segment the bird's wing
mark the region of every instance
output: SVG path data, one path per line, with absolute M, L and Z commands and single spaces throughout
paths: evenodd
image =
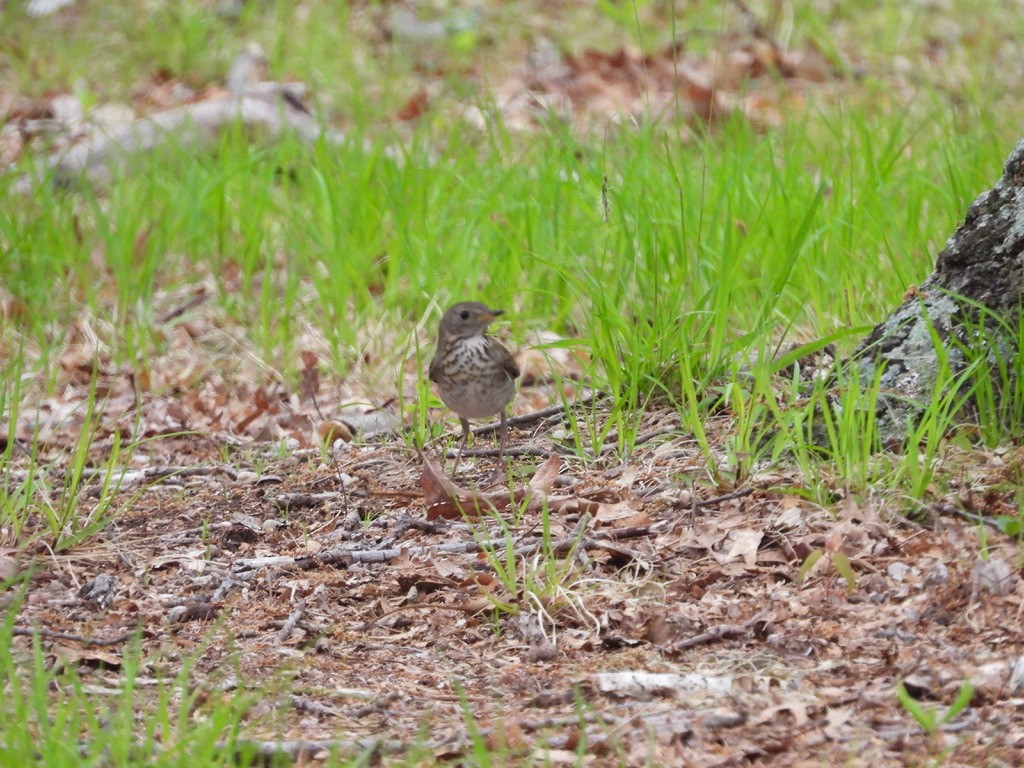
M 488 336 L 489 343 L 491 347 L 506 373 L 513 379 L 519 378 L 521 372 L 519 367 L 510 352 L 498 341 Z

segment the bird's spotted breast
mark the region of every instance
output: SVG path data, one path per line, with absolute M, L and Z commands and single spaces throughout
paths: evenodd
M 498 415 L 512 399 L 515 389 L 515 381 L 491 351 L 490 345 L 495 342 L 482 334 L 471 337 L 459 339 L 450 345 L 439 365 L 438 389 L 443 403 L 465 418 L 484 418 Z

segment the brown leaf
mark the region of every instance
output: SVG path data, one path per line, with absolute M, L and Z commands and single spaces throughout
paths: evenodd
M 560 457 L 556 454 L 552 453 L 550 457 L 541 465 L 529 483 L 530 490 L 545 495 L 549 494 L 559 473 L 561 466 L 561 462 Z
M 340 418 L 348 427 L 353 434 L 361 434 L 364 439 L 387 434 L 394 434 L 401 426 L 401 415 L 394 399 L 390 399 L 378 408 L 359 412 L 349 411 L 342 414 Z
M 722 563 L 736 559 L 742 558 L 747 565 L 755 565 L 757 557 L 757 552 L 764 535 L 763 531 L 757 530 L 735 530 L 730 532 L 728 537 L 731 543 L 726 560 L 719 559 Z
M 429 95 L 425 88 L 422 88 L 412 95 L 406 103 L 396 114 L 397 119 L 404 121 L 412 121 L 419 117 L 425 112 L 429 105 Z
M 424 467 L 420 479 L 427 507 L 427 520 L 446 519 L 459 519 L 463 517 L 477 517 L 486 512 L 505 512 L 515 505 L 520 505 L 527 496 L 531 497 L 529 507 L 534 509 L 540 505 L 538 496 L 547 497 L 544 487 L 550 487 L 558 473 L 560 461 L 557 455 L 552 455 L 538 470 L 527 489 L 516 489 L 512 492 L 504 488 L 488 493 L 484 493 L 459 488 L 444 474 L 439 465 L 424 457 Z
M 445 474 L 440 466 L 433 461 L 424 457 L 423 468 L 420 479 L 420 484 L 423 489 L 426 503 L 428 507 L 441 503 L 454 501 L 458 494 L 458 489 L 454 484 Z
M 234 425 L 237 432 L 243 432 L 258 418 L 270 409 L 271 403 L 264 388 L 260 387 L 253 393 L 253 408 L 246 417 Z
M 121 668 L 123 662 L 121 656 L 118 654 L 97 649 L 80 649 L 61 644 L 57 644 L 52 647 L 51 651 L 54 657 L 53 667 L 63 669 L 75 667 L 87 667 L 97 669 L 107 669 L 116 670 Z
M 609 526 L 615 528 L 629 527 L 646 525 L 650 523 L 650 519 L 647 513 L 634 509 L 628 500 L 609 504 L 599 504 L 593 512 L 596 525 Z

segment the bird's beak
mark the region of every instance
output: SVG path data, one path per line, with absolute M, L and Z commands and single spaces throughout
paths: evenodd
M 497 317 L 505 313 L 505 311 L 501 309 L 488 309 L 490 316 L 489 321 L 493 320 Z

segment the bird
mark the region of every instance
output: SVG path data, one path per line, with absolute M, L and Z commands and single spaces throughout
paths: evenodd
M 505 310 L 489 308 L 481 302 L 460 302 L 453 305 L 444 313 L 439 326 L 437 346 L 429 367 L 429 379 L 436 384 L 440 397 L 444 404 L 458 415 L 462 429 L 462 439 L 453 472 L 458 468 L 470 434 L 470 420 L 500 416 L 499 461 L 503 458 L 508 429 L 506 410 L 514 395 L 520 370 L 511 353 L 496 339 L 486 334 L 487 327 Z

